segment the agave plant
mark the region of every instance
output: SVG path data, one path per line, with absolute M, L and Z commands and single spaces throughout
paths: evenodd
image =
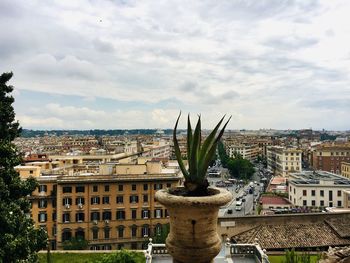
M 216 136 L 218 130 L 225 117 L 224 115 L 214 129 L 202 144 L 201 139 L 201 117 L 199 116 L 194 132 L 193 133 L 190 120 L 190 116 L 188 114 L 187 129 L 187 156 L 189 169 L 187 170 L 182 159 L 180 150 L 176 134 L 177 127 L 181 114 L 181 112 L 177 119 L 173 133 L 173 138 L 176 158 L 177 158 L 179 165 L 185 179 L 184 185 L 190 195 L 206 195 L 209 184 L 206 178 L 206 175 L 209 164 L 213 158 L 219 141 L 222 136 L 227 125 L 231 118 L 229 118 L 218 135 Z

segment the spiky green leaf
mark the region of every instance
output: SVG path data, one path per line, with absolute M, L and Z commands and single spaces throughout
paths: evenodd
M 177 119 L 174 129 L 173 134 L 174 148 L 176 157 L 179 164 L 179 166 L 185 178 L 185 180 L 189 180 L 189 174 L 185 167 L 185 166 L 182 159 L 181 152 L 180 150 L 178 141 L 176 137 L 176 132 L 178 124 L 179 118 L 180 120 L 181 113 L 181 111 Z
M 191 157 L 191 147 L 193 135 L 192 133 L 192 129 L 190 121 L 190 116 L 188 113 L 187 133 L 187 153 L 188 159 L 190 155 Z
M 215 139 L 213 143 L 209 146 L 208 146 L 209 148 L 206 153 L 202 158 L 200 161 L 200 173 L 205 175 L 210 162 L 212 159 L 215 153 L 217 145 L 223 134 L 227 125 L 229 122 L 232 116 L 230 116 L 230 117 L 225 124 L 218 135 Z M 220 124 L 223 119 L 218 123 Z
M 197 176 L 198 166 L 198 150 L 200 146 L 199 144 L 200 142 L 200 137 L 201 121 L 199 116 L 193 136 L 193 138 L 191 148 L 191 154 L 189 158 L 189 172 L 191 176 L 194 180 Z

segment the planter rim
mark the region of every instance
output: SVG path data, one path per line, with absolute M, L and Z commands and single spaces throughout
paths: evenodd
M 158 190 L 155 195 L 156 200 L 163 204 L 163 205 L 172 207 L 177 206 L 184 206 L 215 207 L 219 207 L 224 205 L 231 201 L 233 197 L 231 193 L 225 189 L 218 188 L 214 187 L 208 187 L 216 192 L 214 195 L 206 196 L 184 196 L 171 194 L 168 189 Z M 184 187 L 176 187 L 176 189 L 184 189 Z

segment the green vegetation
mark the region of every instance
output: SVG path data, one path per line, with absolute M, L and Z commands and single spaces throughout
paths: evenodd
M 11 142 L 20 135 L 21 129 L 18 122 L 15 122 L 15 113 L 12 104 L 15 100 L 10 94 L 13 90 L 12 86 L 6 84 L 12 77 L 13 73 L 3 73 L 0 77 L 0 178 L 0 262 L 7 262 L 5 263 L 17 262 L 21 260 L 27 260 L 27 262 L 35 262 L 37 257 L 36 252 L 46 247 L 47 237 L 45 230 L 35 228 L 33 220 L 27 216 L 30 212 L 30 204 L 27 198 L 35 189 L 38 185 L 35 179 L 31 178 L 23 182 L 14 168 L 21 163 L 21 159 L 14 144 Z
M 165 244 L 166 239 L 170 231 L 170 225 L 169 223 L 167 224 L 162 225 L 162 228 L 159 234 L 154 234 L 156 235 L 152 236 L 152 243 L 159 244 Z
M 97 262 L 103 258 L 103 256 L 107 253 L 72 253 L 66 252 L 68 253 L 51 253 L 51 262 L 56 263 L 64 263 L 68 262 L 75 263 L 88 263 Z M 48 263 L 46 253 L 40 253 L 39 256 L 39 263 Z
M 296 252 L 294 248 L 291 250 L 286 250 L 284 255 L 268 256 L 269 258 L 270 263 L 317 263 L 321 258 L 321 254 L 313 255 L 315 254 L 310 254 L 310 252 Z
M 218 146 L 218 150 L 220 159 L 223 166 L 229 170 L 231 176 L 235 178 L 247 181 L 253 176 L 255 171 L 254 168 L 253 164 L 248 160 L 244 159 L 240 154 L 235 154 L 234 158 L 230 158 L 227 154 L 224 148 L 223 142 L 219 142 Z
M 70 252 L 64 253 L 51 253 L 51 261 L 55 263 L 64 263 L 68 262 L 77 263 L 145 263 L 145 258 L 143 253 L 124 250 L 114 253 L 68 253 Z M 48 263 L 46 258 L 47 258 L 45 253 L 39 253 L 39 263 Z
M 227 121 L 216 138 L 216 134 L 225 116 L 221 119 L 214 129 L 202 144 L 201 139 L 201 117 L 199 116 L 194 132 L 193 133 L 190 121 L 190 117 L 188 114 L 187 131 L 187 153 L 189 169 L 188 172 L 183 162 L 176 134 L 177 125 L 181 115 L 181 112 L 177 119 L 174 130 L 173 135 L 175 154 L 185 179 L 185 187 L 190 195 L 199 196 L 207 195 L 207 189 L 209 185 L 206 175 L 207 170 L 210 163 L 213 159 L 219 141 L 222 136 L 227 125 L 230 119 Z
M 132 251 L 122 250 L 121 251 L 116 253 L 104 255 L 102 259 L 96 262 L 99 263 L 143 263 L 145 262 L 145 258 L 143 253 L 136 252 Z
M 87 249 L 88 245 L 88 241 L 84 239 L 79 238 L 75 238 L 73 237 L 69 240 L 64 241 L 62 245 L 64 250 L 82 250 Z

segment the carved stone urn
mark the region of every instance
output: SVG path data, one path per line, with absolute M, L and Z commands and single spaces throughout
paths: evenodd
M 215 188 L 208 188 L 209 195 L 205 196 L 183 196 L 182 194 L 185 192 L 183 187 L 179 187 L 174 189 L 168 189 L 157 191 L 155 198 L 168 209 L 170 217 L 170 232 L 166 240 L 166 247 L 176 263 L 210 263 L 220 251 L 221 247 L 221 240 L 217 232 L 217 221 L 219 208 L 232 200 L 232 194 L 225 189 Z

